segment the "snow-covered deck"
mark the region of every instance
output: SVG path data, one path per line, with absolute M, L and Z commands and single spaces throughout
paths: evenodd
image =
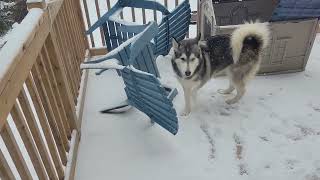
M 249 85 L 247 93 L 239 104 L 231 106 L 224 103 L 225 97 L 217 93 L 217 89 L 227 87 L 227 82 L 224 77 L 211 81 L 199 92 L 198 105 L 188 117 L 179 117 L 180 130 L 175 137 L 157 125 L 151 126 L 147 117 L 133 108 L 125 114 L 100 114 L 99 111 L 115 102 L 125 99 L 122 81 L 114 71 L 109 71 L 101 76 L 95 76 L 93 70 L 89 74 L 82 127 L 82 135 L 76 172 L 76 179 L 81 180 L 107 179 L 120 180 L 158 180 L 169 179 L 184 180 L 189 179 L 210 180 L 214 179 L 223 180 L 237 180 L 241 179 L 268 180 L 272 179 L 287 180 L 320 180 L 320 175 L 320 35 L 316 40 L 312 53 L 305 72 L 291 74 L 268 76 L 259 76 Z M 184 105 L 182 88 L 174 78 L 169 59 L 163 58 L 157 60 L 163 80 L 179 89 L 179 93 L 173 102 L 177 110 L 180 113 Z

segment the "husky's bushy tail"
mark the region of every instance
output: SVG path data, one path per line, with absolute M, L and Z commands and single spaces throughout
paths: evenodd
M 231 36 L 231 45 L 234 63 L 238 63 L 240 56 L 240 54 L 247 50 L 258 50 L 258 52 L 263 49 L 266 48 L 269 43 L 270 39 L 270 35 L 269 24 L 267 23 L 262 23 L 256 22 L 258 23 L 249 22 L 251 23 L 246 23 L 242 25 L 241 25 L 235 30 L 234 31 Z

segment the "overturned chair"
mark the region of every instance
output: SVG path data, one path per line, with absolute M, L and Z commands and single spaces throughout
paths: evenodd
M 172 46 L 172 37 L 179 41 L 185 38 L 189 25 L 191 16 L 190 12 L 191 12 L 189 1 L 186 0 L 174 9 L 171 13 L 162 5 L 154 1 L 142 0 L 119 0 L 115 5 L 94 24 L 88 29 L 87 34 L 91 33 L 100 26 L 103 26 L 107 49 L 110 52 L 105 56 L 95 61 L 87 62 L 93 64 L 102 62 L 114 58 L 118 59 L 120 64 L 124 66 L 128 66 L 131 49 L 129 48 L 132 43 L 137 40 L 137 42 L 148 39 L 148 43 L 146 42 L 144 49 L 138 52 L 136 56 L 137 56 L 132 65 L 137 69 L 155 75 L 156 77 L 160 77 L 156 62 L 156 57 L 159 55 L 167 55 Z M 120 15 L 124 7 L 129 7 L 151 9 L 162 12 L 163 18 L 159 26 L 155 22 L 151 26 L 134 23 L 130 23 L 120 19 Z M 173 100 L 176 95 L 178 90 L 166 86 L 165 89 Z M 120 104 L 117 106 L 106 109 L 104 112 L 114 112 L 114 110 L 121 109 L 126 106 L 126 102 Z M 102 70 L 96 73 L 99 75 L 108 69 L 101 68 Z M 138 33 L 144 33 L 143 37 Z M 145 30 L 149 33 L 144 32 Z
M 103 112 L 109 112 L 130 105 L 143 112 L 150 117 L 151 121 L 155 122 L 173 134 L 176 134 L 178 130 L 178 122 L 177 115 L 172 102 L 177 93 L 176 89 L 168 91 L 160 82 L 158 78 L 159 74 L 156 64 L 150 40 L 153 39 L 158 30 L 157 24 L 154 22 L 150 22 L 141 33 L 138 34 L 129 39 L 124 43 L 116 48 L 101 59 L 94 61 L 90 61 L 82 64 L 80 69 L 99 69 L 103 70 L 108 69 L 116 69 L 124 81 L 127 98 L 126 102 L 120 104 L 114 107 L 109 108 Z M 133 31 L 125 27 L 121 32 Z M 149 65 L 143 63 L 147 60 Z
M 160 24 L 158 26 L 159 30 L 154 38 L 151 43 L 152 48 L 156 56 L 161 55 L 167 55 L 172 47 L 172 40 L 173 36 L 178 42 L 184 39 L 188 31 L 191 17 L 191 10 L 189 0 L 185 0 L 180 4 L 170 13 L 162 4 L 151 0 L 119 0 L 116 4 L 92 25 L 87 32 L 87 34 L 91 34 L 94 30 L 101 27 L 103 28 L 106 45 L 109 52 L 119 46 L 128 39 L 132 37 L 138 33 L 136 32 L 124 32 L 120 30 L 122 26 L 128 27 L 133 26 L 139 27 L 139 24 L 125 21 L 120 18 L 121 13 L 125 7 L 138 8 L 150 9 L 161 12 L 163 17 Z

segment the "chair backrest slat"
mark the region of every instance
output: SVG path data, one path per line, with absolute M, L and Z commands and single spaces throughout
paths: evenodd
M 119 31 L 120 24 L 116 22 L 115 23 L 116 34 L 117 33 L 118 46 L 122 44 L 124 41 L 123 40 L 123 36 L 122 32 Z
M 141 91 L 137 91 L 136 89 L 136 85 L 132 83 L 127 83 L 127 80 L 125 84 L 127 89 L 128 90 L 136 96 L 139 94 L 140 96 L 138 97 L 143 97 L 146 101 L 151 102 L 152 102 L 152 105 L 147 105 L 154 108 L 159 108 L 164 109 L 160 111 L 164 111 L 166 113 L 170 112 L 171 113 L 176 114 L 176 113 L 172 107 L 173 106 L 171 102 L 161 94 L 156 91 L 148 90 L 147 91 L 143 85 L 138 86 L 139 89 L 141 89 Z M 156 98 L 153 97 L 158 97 Z
M 155 114 L 153 118 L 154 120 L 155 121 L 161 126 L 166 129 L 170 132 L 175 135 L 178 131 L 178 123 L 175 123 L 169 122 L 165 120 L 166 118 L 161 117 L 163 116 L 158 116 Z M 172 119 L 174 118 L 173 116 Z
M 129 58 L 128 54 L 127 54 L 125 49 L 127 48 L 122 49 L 122 50 L 118 52 L 119 56 L 119 57 L 121 60 L 121 64 L 125 65 L 129 64 Z
M 178 122 L 177 115 L 172 103 L 168 98 L 165 90 L 162 86 L 157 78 L 151 74 L 142 72 L 138 70 L 134 70 L 129 67 L 126 67 L 121 71 L 124 82 L 126 86 L 125 90 L 128 97 L 129 104 L 134 106 L 141 111 L 147 114 L 150 118 L 161 126 L 166 129 L 173 134 L 176 134 L 178 130 Z
M 188 0 L 187 0 L 182 3 L 175 9 L 166 17 L 164 17 L 164 18 L 159 26 L 159 30 L 158 34 L 155 39 L 156 43 L 154 49 L 156 54 L 159 55 L 167 55 L 169 52 L 172 46 L 171 42 L 173 37 L 178 41 L 180 41 L 184 39 L 188 31 L 189 26 L 191 17 L 191 12 L 190 5 Z
M 126 32 L 122 32 L 123 43 L 124 42 L 127 40 L 128 40 L 128 33 Z M 120 28 L 121 27 L 125 25 L 120 24 Z
M 146 65 L 147 72 L 157 75 L 158 78 L 159 76 L 158 69 L 155 63 L 156 58 L 154 56 L 152 51 L 151 53 L 148 47 L 149 46 L 151 45 L 147 45 L 142 52 L 143 57 L 145 62 L 149 62 L 150 63 L 145 63 Z
M 180 6 L 172 12 L 169 16 L 169 21 L 172 22 L 178 17 L 185 16 L 187 12 L 188 14 L 190 10 L 190 9 L 188 5 L 186 4 L 181 4 L 181 6 Z
M 139 84 L 131 84 L 135 86 L 140 86 L 138 87 L 143 86 L 145 90 L 146 89 L 149 89 L 151 91 L 158 91 L 160 95 L 161 94 L 165 94 L 166 93 L 160 90 L 159 89 L 158 87 L 154 86 L 155 85 L 153 84 L 158 82 L 153 82 L 145 81 L 145 80 L 141 78 L 136 75 L 135 77 L 138 81 L 139 79 Z M 124 80 L 125 78 L 128 82 L 128 84 L 130 84 L 129 82 L 130 78 L 129 80 L 128 77 L 124 76 Z
M 169 31 L 170 35 L 174 35 L 173 31 L 179 28 L 180 27 L 185 27 L 186 25 L 189 26 L 189 22 L 188 21 L 189 17 L 187 16 L 185 16 L 185 14 L 180 15 L 182 16 L 177 17 L 169 23 L 171 31 L 170 32 Z
M 151 74 L 156 74 L 157 77 L 160 77 L 160 75 L 156 62 L 156 58 L 154 54 L 154 51 L 152 50 L 152 46 L 150 45 L 147 46 L 148 54 L 150 57 L 150 59 L 153 59 L 152 63 L 150 63 L 150 66 L 153 65 L 151 66 L 153 67 L 149 67 L 155 72 Z
M 128 33 L 128 37 L 131 38 L 136 34 L 133 33 Z
M 107 22 L 109 29 L 108 27 L 109 33 L 109 37 L 111 41 L 112 45 L 111 46 L 111 50 L 112 50 L 119 46 L 118 42 L 117 41 L 117 35 L 115 27 L 115 23 L 111 21 L 109 21 Z
M 140 70 L 144 70 L 145 72 L 149 72 L 147 68 L 146 62 L 145 64 L 146 59 L 144 59 L 142 52 L 139 52 L 139 54 L 135 60 L 135 63 L 136 61 L 138 65 Z
M 106 45 L 108 50 L 112 49 L 111 39 L 110 38 L 108 30 L 109 28 L 107 23 L 104 23 L 102 26 L 103 28 L 105 40 Z

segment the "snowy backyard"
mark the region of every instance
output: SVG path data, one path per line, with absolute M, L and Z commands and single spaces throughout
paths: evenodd
M 148 116 L 133 107 L 124 113 L 103 115 L 100 111 L 127 99 L 124 82 L 115 70 L 108 70 L 99 76 L 95 74 L 97 70 L 80 70 L 80 64 L 85 60 L 94 60 L 107 51 L 104 39 L 105 35 L 98 29 L 94 31 L 87 42 L 83 32 L 111 7 L 115 4 L 118 0 L 85 0 L 78 4 L 73 1 L 62 4 L 50 2 L 46 4 L 49 8 L 32 8 L 22 24 L 14 24 L 5 36 L 0 37 L 0 94 L 0 180 L 13 174 L 10 179 L 37 179 L 120 180 L 320 180 L 320 33 L 317 34 L 305 71 L 301 72 L 277 75 L 257 76 L 248 86 L 246 94 L 237 104 L 227 105 L 224 101 L 232 95 L 221 95 L 216 91 L 228 87 L 228 79 L 223 76 L 211 80 L 199 91 L 197 102 L 190 115 L 181 117 L 184 106 L 183 90 L 172 70 L 171 55 L 158 57 L 156 61 L 161 77 L 161 83 L 178 89 L 178 94 L 173 101 L 179 121 L 179 132 L 173 135 L 156 123 L 152 124 Z M 136 9 L 136 23 L 154 21 L 153 10 Z M 124 8 L 123 16 L 126 21 L 133 21 L 132 9 Z M 197 25 L 190 25 L 189 33 L 190 37 L 196 37 Z M 168 5 L 169 11 L 174 10 L 176 1 L 171 0 Z M 197 10 L 197 1 L 190 0 L 191 10 Z M 159 12 L 157 18 L 158 24 L 162 17 Z M 163 4 L 169 2 L 164 0 L 155 0 Z M 56 13 L 53 19 L 50 13 Z M 309 54 L 303 50 L 303 56 Z M 83 17 L 77 16 L 83 12 Z M 0 7 L 5 7 L 3 2 Z
M 268 180 L 272 179 L 283 180 L 320 180 L 320 175 L 320 80 L 320 35 L 316 40 L 305 72 L 268 76 L 259 76 L 249 85 L 247 93 L 240 103 L 231 106 L 224 103 L 225 97 L 217 93 L 218 89 L 227 87 L 227 80 L 223 77 L 210 81 L 199 93 L 197 106 L 188 117 L 179 117 L 179 132 L 175 137 L 156 124 L 151 126 L 149 118 L 134 108 L 123 114 L 100 114 L 99 111 L 126 98 L 122 79 L 118 77 L 115 71 L 108 71 L 100 76 L 95 76 L 95 71 L 90 70 L 84 109 L 84 119 L 82 125 L 82 135 L 76 172 L 76 179 L 82 180 L 91 179 L 115 179 L 119 180 L 138 179 L 176 179 L 180 180 L 193 179 L 219 179 L 236 180 L 241 179 Z M 184 104 L 182 88 L 174 77 L 171 67 L 169 57 L 159 57 L 157 61 L 162 80 L 168 84 L 178 88 L 179 94 L 173 101 L 179 115 L 182 110 Z

